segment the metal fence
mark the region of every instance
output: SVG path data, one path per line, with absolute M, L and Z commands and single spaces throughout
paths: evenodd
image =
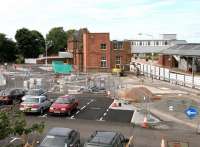
M 132 72 L 135 71 L 135 68 L 139 68 L 140 73 L 150 78 L 165 81 L 167 81 L 171 83 L 183 86 L 191 87 L 195 88 L 200 89 L 200 76 L 194 76 L 182 73 L 178 73 L 173 71 L 169 71 L 171 70 L 167 68 L 164 68 L 156 66 L 149 64 L 144 64 L 140 63 L 136 65 L 137 66 L 131 65 L 130 69 Z

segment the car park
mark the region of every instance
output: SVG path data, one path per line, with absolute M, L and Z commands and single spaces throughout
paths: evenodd
M 80 133 L 76 130 L 75 130 L 68 128 L 52 128 L 47 134 L 39 146 L 40 147 L 79 147 L 80 145 Z
M 8 89 L 0 91 L 0 103 L 3 104 L 13 104 L 13 102 L 18 102 L 18 103 L 22 101 L 22 98 L 25 94 L 25 90 L 23 89 L 18 88 L 14 88 L 12 89 Z
M 125 147 L 129 140 L 130 139 L 126 139 L 122 134 L 118 132 L 104 131 L 95 131 L 84 145 L 84 147 Z
M 45 110 L 49 109 L 49 108 L 51 104 L 51 103 L 47 98 L 46 96 L 29 96 L 28 98 L 27 96 L 25 100 L 24 98 L 24 100 L 20 105 L 20 109 L 22 112 L 29 113 L 38 113 L 43 114 Z
M 56 99 L 56 100 L 51 106 L 49 110 L 50 114 L 66 114 L 70 116 L 72 111 L 76 109 L 77 109 L 77 108 L 79 104 L 79 100 L 72 95 L 64 95 L 66 96 L 61 96 Z

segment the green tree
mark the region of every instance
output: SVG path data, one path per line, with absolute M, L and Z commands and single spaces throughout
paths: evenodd
M 45 46 L 45 41 L 43 37 L 39 32 L 35 30 L 31 31 L 25 28 L 23 28 L 16 31 L 15 38 L 17 42 L 17 46 L 18 54 L 22 55 L 25 58 L 34 58 L 38 57 L 38 55 L 44 52 Z
M 63 27 L 55 27 L 51 29 L 46 36 L 46 41 L 48 42 L 52 42 L 51 46 L 52 47 L 48 48 L 48 55 L 57 54 L 59 51 L 64 49 L 65 47 L 66 49 L 67 43 L 67 34 L 64 30 Z
M 7 38 L 5 34 L 0 33 L 0 62 L 13 62 L 15 60 L 16 56 L 15 57 L 16 51 L 16 43 L 10 39 Z
M 0 140 L 5 139 L 5 138 L 11 136 L 9 135 L 14 135 L 21 136 L 21 144 L 23 145 L 27 143 L 28 136 L 32 134 L 40 134 L 43 132 L 44 126 L 45 128 L 44 122 L 40 122 L 31 124 L 27 124 L 26 120 L 23 113 L 18 110 L 15 106 L 11 106 L 13 107 L 7 108 L 5 109 L 0 111 Z M 33 140 L 34 142 L 36 141 L 34 140 Z

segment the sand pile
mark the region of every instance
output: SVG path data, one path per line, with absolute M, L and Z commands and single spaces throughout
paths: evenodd
M 152 101 L 160 98 L 156 97 L 158 96 L 153 95 L 153 93 L 151 91 L 144 87 L 133 87 L 135 88 L 121 90 L 119 93 L 119 95 L 120 97 L 133 102 L 144 102 L 144 97 L 148 98 L 145 100 L 150 101 L 148 100 Z

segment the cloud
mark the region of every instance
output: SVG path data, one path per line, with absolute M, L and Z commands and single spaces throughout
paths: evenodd
M 182 1 L 182 0 L 134 0 L 75 0 L 77 1 L 69 0 L 5 0 L 0 0 L 0 16 L 1 20 L 0 27 L 0 31 L 7 34 L 12 37 L 14 36 L 16 30 L 25 27 L 31 29 L 35 29 L 42 32 L 44 35 L 53 27 L 62 26 L 66 29 L 74 28 L 79 29 L 79 27 L 88 27 L 92 31 L 107 31 L 111 33 L 112 38 L 133 38 L 136 33 L 143 32 L 155 34 L 163 33 L 176 33 L 181 34 L 178 36 L 183 36 L 187 39 L 193 38 L 194 35 L 200 24 L 200 16 L 198 15 L 200 11 L 198 8 L 199 0 Z

